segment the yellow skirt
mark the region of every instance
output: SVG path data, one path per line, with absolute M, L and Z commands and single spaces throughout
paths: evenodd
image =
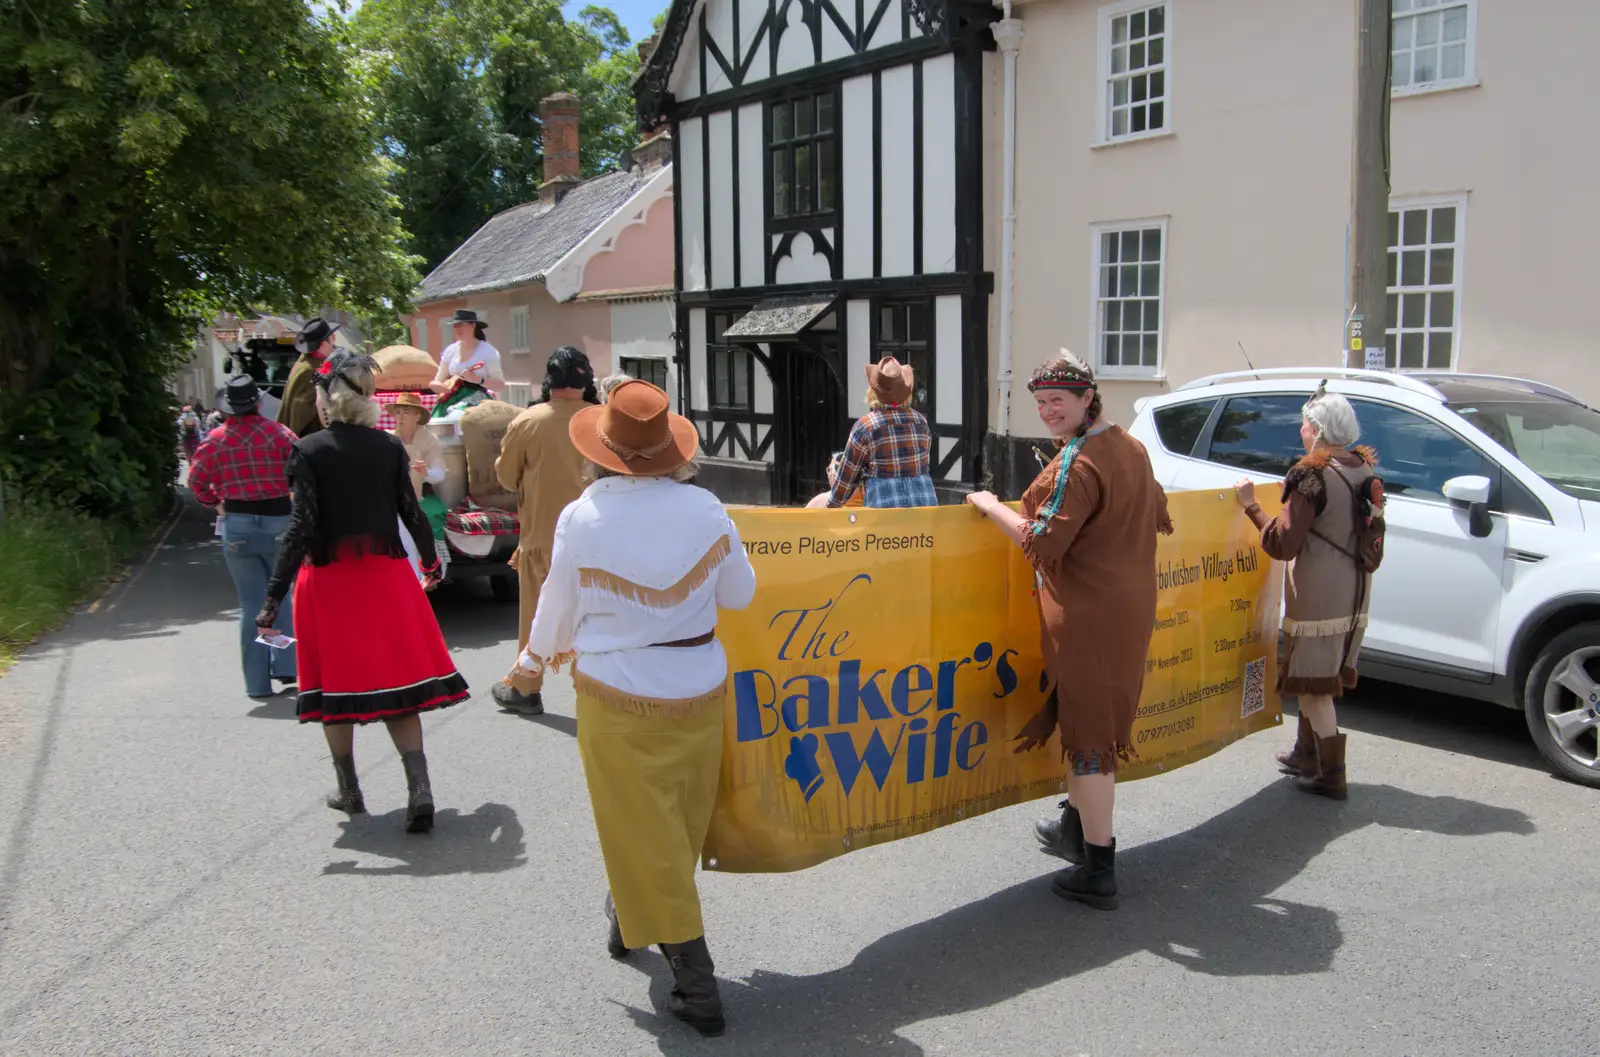
M 665 943 L 683 943 L 705 935 L 694 875 L 712 816 L 718 787 L 722 748 L 723 709 L 715 706 L 683 719 L 636 714 L 607 704 L 580 690 L 577 696 L 577 738 L 612 896 L 625 944 L 632 950 Z

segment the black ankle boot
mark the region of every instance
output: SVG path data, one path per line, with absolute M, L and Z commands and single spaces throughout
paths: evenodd
M 674 987 L 668 999 L 668 1011 L 688 1024 L 703 1036 L 714 1037 L 724 1034 L 726 1025 L 712 961 L 705 941 L 702 937 L 682 944 L 661 944 L 661 951 L 670 963 L 674 977 Z
M 612 896 L 608 891 L 605 901 L 605 913 L 609 926 L 607 945 L 608 952 L 613 959 L 620 960 L 626 959 L 630 953 L 623 939 Z
M 1107 847 L 1085 843 L 1086 864 L 1057 874 L 1052 887 L 1054 894 L 1103 910 L 1114 910 L 1118 905 L 1115 872 L 1115 838 Z
M 1059 819 L 1040 819 L 1035 826 L 1035 835 L 1046 851 L 1076 865 L 1082 865 L 1086 862 L 1081 817 L 1076 808 L 1072 807 L 1069 801 L 1065 799 L 1059 803 L 1062 811 Z
M 351 815 L 365 813 L 366 809 L 352 754 L 341 756 L 336 755 L 332 757 L 338 786 L 335 792 L 329 794 L 325 802 L 329 808 L 345 812 Z
M 409 794 L 406 812 L 406 831 L 412 833 L 430 832 L 433 826 L 434 806 L 426 759 L 422 749 L 400 754 L 407 781 Z

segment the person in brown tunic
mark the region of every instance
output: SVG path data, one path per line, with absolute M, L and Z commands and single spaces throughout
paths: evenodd
M 1025 492 L 1018 515 L 989 492 L 974 493 L 967 500 L 1023 549 L 1036 574 L 1045 672 L 1050 689 L 1044 705 L 1019 735 L 1017 752 L 1038 748 L 1058 730 L 1063 754 L 1071 763 L 1068 796 L 1060 823 L 1051 822 L 1057 853 L 1076 865 L 1057 876 L 1052 887 L 1056 894 L 1102 909 L 1116 908 L 1113 814 L 1116 766 L 1135 755 L 1132 734 L 1157 607 L 1155 559 L 1157 533 L 1172 533 L 1164 491 L 1155 480 L 1147 452 L 1139 442 L 1101 417 L 1101 402 L 1091 368 L 1065 350 L 1036 369 L 1029 383 L 1042 420 L 1061 450 Z
M 1381 516 L 1381 482 L 1374 481 L 1377 456 L 1370 448 L 1350 448 L 1359 437 L 1359 422 L 1347 399 L 1320 388 L 1304 409 L 1300 436 L 1308 454 L 1293 466 L 1284 481 L 1282 513 L 1269 520 L 1256 502 L 1253 483 L 1242 479 L 1236 486 L 1238 501 L 1261 533 L 1263 549 L 1272 559 L 1289 563 L 1283 626 L 1285 650 L 1278 676 L 1278 691 L 1298 696 L 1299 720 L 1294 749 L 1277 755 L 1278 762 L 1302 790 L 1342 800 L 1346 798 L 1345 735 L 1338 733 L 1334 698 L 1357 683 L 1357 660 L 1368 619 L 1371 577 L 1356 564 L 1357 534 L 1355 505 L 1360 495 L 1374 496 L 1376 516 Z

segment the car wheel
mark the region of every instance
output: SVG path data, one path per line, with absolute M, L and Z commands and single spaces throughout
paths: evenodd
M 516 576 L 506 575 L 497 575 L 490 578 L 490 584 L 493 597 L 497 602 L 506 603 L 516 601 L 519 596 L 519 583 Z
M 1553 639 L 1539 655 L 1532 668 L 1524 692 L 1525 715 L 1532 739 L 1560 776 L 1600 789 L 1600 622 L 1576 626 Z

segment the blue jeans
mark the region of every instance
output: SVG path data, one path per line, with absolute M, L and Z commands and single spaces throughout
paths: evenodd
M 272 677 L 277 676 L 292 678 L 296 672 L 295 648 L 277 650 L 255 641 L 258 634 L 255 618 L 265 601 L 269 582 L 277 556 L 279 544 L 289 524 L 290 517 L 229 513 L 223 519 L 224 558 L 235 585 L 240 607 L 241 658 L 247 694 L 261 698 L 273 694 Z M 293 636 L 292 589 L 280 606 L 275 627 L 286 634 Z

